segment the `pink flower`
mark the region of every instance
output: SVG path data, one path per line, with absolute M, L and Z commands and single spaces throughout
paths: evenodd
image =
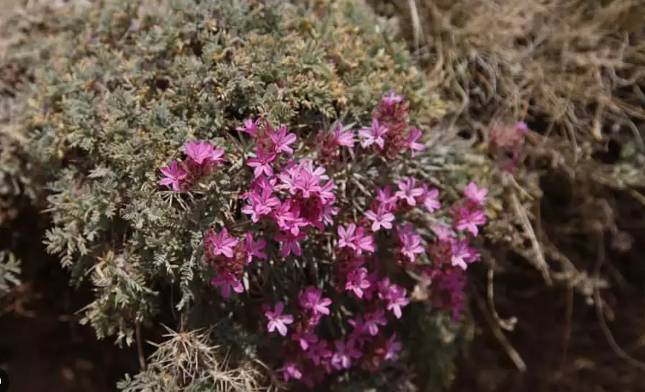
M 234 237 L 229 234 L 227 229 L 224 227 L 220 233 L 215 233 L 210 229 L 207 235 L 206 241 L 209 246 L 209 249 L 212 255 L 216 256 L 220 255 L 224 255 L 225 257 L 232 258 L 234 253 L 234 247 L 239 243 L 238 239 Z
M 254 174 L 255 178 L 265 175 L 271 177 L 273 174 L 272 162 L 275 160 L 277 154 L 273 153 L 266 152 L 262 149 L 258 148 L 256 151 L 256 157 L 247 160 L 247 166 L 248 166 L 254 169 Z
M 401 254 L 408 258 L 409 262 L 415 262 L 417 254 L 421 254 L 425 252 L 422 244 L 422 240 L 420 235 L 414 231 L 412 225 L 408 224 L 398 230 L 398 234 L 399 240 L 401 244 Z
M 250 119 L 245 119 L 243 123 L 243 126 L 239 127 L 236 128 L 237 131 L 244 132 L 248 134 L 253 137 L 257 137 L 259 119 L 255 120 L 253 120 L 249 118 Z
M 350 368 L 353 360 L 361 357 L 361 352 L 355 348 L 353 342 L 349 341 L 346 342 L 338 339 L 335 343 L 335 351 L 332 356 L 331 363 L 334 368 L 338 370 L 346 369 Z
M 292 379 L 298 380 L 302 379 L 303 375 L 298 365 L 293 362 L 286 362 L 283 367 L 279 370 L 283 376 L 283 380 L 285 383 Z
M 339 226 L 337 232 L 339 236 L 339 240 L 338 244 L 339 248 L 343 248 L 347 247 L 354 251 L 355 255 L 360 255 L 364 252 L 374 252 L 375 249 L 374 244 L 374 240 L 371 234 L 366 234 L 364 227 L 357 227 L 355 223 L 350 223 L 347 227 Z
M 328 306 L 332 303 L 331 299 L 322 297 L 322 292 L 320 289 L 310 286 L 300 293 L 299 298 L 300 305 L 305 309 L 311 310 L 314 314 L 329 315 L 330 313 Z
M 286 336 L 287 332 L 287 325 L 294 323 L 293 322 L 293 316 L 286 314 L 283 315 L 282 313 L 284 309 L 284 305 L 281 301 L 277 302 L 273 311 L 269 310 L 265 311 L 264 316 L 269 320 L 267 324 L 267 328 L 268 332 L 272 333 L 276 330 L 282 336 Z
M 376 336 L 379 330 L 379 326 L 383 326 L 387 325 L 387 321 L 385 317 L 384 313 L 382 309 L 378 309 L 366 314 L 363 326 L 365 330 L 372 336 Z
M 396 204 L 397 200 L 397 196 L 392 194 L 391 186 L 385 186 L 385 187 L 377 189 L 377 195 L 376 199 L 380 207 L 387 211 L 392 211 Z
M 422 196 L 424 193 L 424 189 L 416 186 L 416 178 L 406 177 L 397 183 L 399 190 L 394 195 L 400 200 L 405 200 L 409 206 L 416 206 L 416 198 Z
M 351 291 L 359 298 L 363 298 L 364 290 L 368 289 L 371 285 L 366 268 L 362 267 L 350 271 L 347 275 L 347 278 L 345 286 L 345 290 Z
M 416 127 L 411 127 L 408 137 L 406 141 L 407 146 L 411 151 L 413 157 L 415 154 L 415 152 L 422 151 L 426 148 L 423 144 L 417 142 L 420 138 L 422 136 L 422 132 Z
M 479 205 L 483 205 L 485 201 L 488 191 L 486 188 L 478 188 L 474 182 L 470 182 L 466 187 L 464 191 L 465 196 L 471 201 Z
M 231 294 L 231 290 L 239 294 L 243 292 L 244 288 L 242 282 L 233 274 L 228 272 L 224 272 L 217 275 L 211 280 L 211 284 L 219 288 L 222 296 L 225 298 L 229 298 Z
M 160 180 L 160 185 L 168 186 L 172 187 L 173 191 L 178 192 L 181 190 L 183 181 L 185 181 L 188 175 L 188 173 L 180 166 L 176 160 L 172 160 L 168 166 L 160 168 L 160 170 L 165 177 Z
M 402 347 L 401 343 L 396 340 L 396 334 L 393 334 L 386 342 L 385 349 L 384 360 L 396 360 Z
M 287 257 L 291 254 L 294 254 L 296 256 L 301 256 L 302 252 L 301 247 L 299 241 L 305 238 L 304 233 L 299 233 L 298 235 L 294 235 L 289 232 L 287 233 L 280 233 L 275 236 L 275 239 L 280 242 L 280 249 L 282 257 Z
M 359 136 L 361 137 L 361 146 L 365 148 L 370 146 L 375 143 L 381 151 L 384 147 L 384 143 L 385 141 L 383 137 L 388 131 L 388 128 L 384 125 L 380 124 L 377 118 L 373 118 L 372 121 L 371 127 L 366 127 L 362 128 L 359 132 Z
M 393 214 L 387 211 L 382 208 L 378 208 L 376 213 L 369 209 L 365 214 L 366 218 L 373 222 L 372 223 L 371 230 L 375 232 L 382 228 L 385 229 L 392 229 L 392 223 L 395 218 Z
M 310 332 L 294 332 L 292 336 L 292 340 L 298 343 L 303 351 L 307 351 L 312 345 L 318 342 L 318 336 Z
M 395 94 L 394 91 L 390 91 L 389 93 L 382 98 L 382 102 L 386 104 L 388 106 L 392 106 L 396 104 L 401 103 L 403 100 L 403 96 Z
M 320 340 L 316 343 L 311 345 L 307 351 L 305 355 L 317 366 L 318 366 L 324 361 L 332 357 L 332 352 L 329 348 L 329 343 L 324 340 Z
M 251 262 L 254 257 L 262 260 L 266 260 L 267 256 L 264 250 L 266 246 L 266 242 L 263 238 L 256 241 L 254 241 L 252 232 L 247 232 L 246 237 L 244 242 L 244 246 L 246 254 L 246 260 L 247 264 Z
M 280 200 L 272 194 L 271 189 L 264 189 L 258 192 L 250 191 L 246 197 L 249 204 L 244 206 L 241 211 L 243 213 L 251 216 L 251 220 L 256 224 L 262 216 L 265 216 L 270 214 L 274 208 L 280 206 Z
M 436 236 L 439 241 L 445 241 L 450 239 L 454 237 L 455 234 L 449 226 L 442 224 L 436 224 L 432 226 L 431 225 L 431 229 Z
M 483 211 L 479 209 L 472 208 L 466 207 L 459 207 L 457 210 L 455 220 L 455 226 L 457 230 L 470 232 L 473 236 L 477 236 L 479 231 L 478 226 L 483 226 L 486 222 L 486 217 Z
M 220 148 L 215 148 L 210 142 L 204 141 L 193 141 L 187 143 L 184 147 L 186 153 L 191 162 L 198 166 L 209 165 L 216 165 L 223 162 L 224 150 Z
M 425 183 L 422 187 L 424 192 L 422 196 L 423 198 L 423 203 L 428 212 L 432 213 L 440 208 L 441 204 L 438 199 L 439 195 L 439 190 L 435 188 L 429 189 Z
M 268 129 L 267 133 L 273 143 L 274 152 L 277 153 L 284 152 L 290 155 L 295 151 L 289 146 L 297 141 L 296 135 L 292 133 L 288 133 L 288 130 L 286 126 L 280 126 L 277 131 L 273 132 L 272 129 Z
M 397 319 L 402 317 L 402 307 L 409 305 L 409 300 L 406 296 L 406 289 L 395 284 L 390 284 L 389 279 L 385 277 L 379 284 L 379 297 L 387 302 L 386 307 L 388 311 L 392 311 Z
M 350 126 L 344 126 L 342 123 L 338 122 L 333 125 L 333 139 L 334 143 L 338 146 L 342 146 L 350 148 L 353 148 L 355 143 L 354 136 Z
M 456 239 L 452 241 L 452 245 L 451 250 L 452 250 L 451 261 L 452 266 L 458 267 L 464 270 L 467 270 L 467 265 L 476 261 L 479 260 L 480 255 L 477 251 L 469 246 L 467 240 L 456 240 Z

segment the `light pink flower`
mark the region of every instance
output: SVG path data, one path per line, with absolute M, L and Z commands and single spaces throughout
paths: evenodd
M 465 196 L 471 201 L 479 205 L 483 205 L 486 199 L 488 191 L 486 188 L 482 187 L 483 188 L 478 188 L 474 182 L 470 182 L 466 187 L 464 191 Z
M 293 322 L 293 316 L 287 314 L 283 314 L 284 306 L 283 302 L 277 302 L 275 306 L 274 310 L 269 310 L 265 311 L 265 317 L 269 320 L 267 324 L 267 330 L 271 333 L 277 330 L 278 333 L 282 336 L 286 336 L 288 330 L 287 325 L 292 324 Z
M 375 232 L 382 228 L 385 229 L 392 229 L 392 223 L 395 219 L 395 216 L 391 213 L 387 211 L 382 208 L 378 208 L 376 213 L 371 210 L 365 211 L 365 217 L 372 222 L 371 230 Z
M 425 149 L 425 145 L 417 142 L 422 136 L 422 132 L 416 127 L 412 127 L 409 132 L 408 137 L 406 141 L 407 146 L 411 151 L 413 157 L 416 152 L 422 151 Z
M 387 310 L 392 311 L 397 319 L 402 317 L 402 307 L 409 305 L 409 299 L 406 297 L 406 289 L 395 284 L 390 284 L 389 279 L 385 277 L 379 284 L 379 297 L 388 303 L 386 306 Z
M 223 255 L 228 258 L 232 258 L 234 253 L 234 247 L 238 244 L 239 240 L 235 237 L 231 236 L 226 228 L 223 228 L 220 233 L 214 233 L 213 231 L 209 231 L 206 238 L 206 241 L 209 246 L 209 249 L 213 256 Z
M 407 224 L 398 230 L 398 235 L 401 245 L 401 254 L 405 256 L 411 262 L 415 262 L 417 254 L 421 254 L 424 253 L 421 236 L 416 232 L 410 224 Z
M 385 141 L 383 137 L 388 131 L 388 128 L 384 125 L 380 124 L 377 118 L 373 118 L 372 121 L 371 127 L 366 127 L 362 128 L 359 132 L 359 136 L 361 137 L 361 146 L 365 148 L 375 144 L 382 150 L 384 146 Z
M 215 148 L 210 142 L 204 141 L 193 141 L 185 144 L 184 149 L 190 161 L 199 166 L 210 165 L 216 165 L 223 162 L 224 150 L 220 148 Z
M 483 226 L 486 222 L 486 216 L 483 211 L 477 208 L 471 208 L 468 206 L 462 206 L 457 209 L 455 220 L 455 226 L 457 230 L 470 232 L 473 236 L 477 236 L 479 232 L 478 226 Z
M 393 194 L 390 186 L 389 185 L 382 188 L 377 189 L 377 195 L 376 199 L 379 204 L 379 207 L 387 211 L 392 211 L 396 205 L 397 200 L 397 196 Z
M 329 307 L 333 301 L 331 299 L 322 297 L 322 290 L 312 286 L 309 286 L 300 293 L 299 298 L 300 305 L 305 309 L 311 310 L 314 314 L 328 315 L 330 314 Z
M 283 367 L 278 370 L 282 373 L 284 383 L 289 382 L 290 379 L 301 380 L 303 376 L 302 372 L 296 363 L 292 362 L 286 362 Z
M 354 137 L 354 133 L 352 132 L 351 127 L 345 127 L 342 123 L 338 122 L 333 125 L 333 131 L 334 139 L 333 137 L 334 143 L 338 146 L 342 146 L 350 148 L 353 148 L 355 143 Z
M 399 190 L 394 195 L 400 200 L 405 200 L 409 206 L 416 207 L 416 199 L 424 194 L 424 189 L 421 187 L 417 187 L 416 179 L 411 177 L 407 177 L 397 182 Z
M 460 240 L 452 240 L 452 244 L 451 249 L 452 253 L 451 258 L 451 264 L 456 267 L 466 270 L 468 264 L 472 263 L 479 260 L 480 255 L 475 249 L 470 247 L 467 240 L 464 239 Z
M 189 174 L 180 166 L 176 160 L 172 160 L 168 166 L 160 168 L 160 170 L 165 177 L 159 181 L 160 185 L 168 186 L 172 187 L 173 191 L 177 192 L 181 191 L 182 185 L 185 180 Z
M 355 223 L 350 223 L 347 227 L 339 226 L 337 232 L 339 236 L 339 240 L 338 244 L 339 248 L 344 248 L 346 247 L 354 251 L 355 255 L 360 255 L 364 252 L 374 252 L 375 249 L 373 235 L 366 233 L 364 227 L 357 227 Z
M 263 175 L 270 177 L 273 175 L 273 171 L 272 162 L 276 159 L 276 154 L 267 152 L 260 148 L 256 149 L 256 157 L 247 160 L 247 166 L 248 166 L 254 169 L 254 173 L 255 179 Z
M 424 205 L 428 212 L 432 213 L 442 207 L 439 201 L 439 190 L 435 188 L 429 189 L 425 183 L 422 187 L 424 192 L 422 196 Z
M 254 120 L 249 118 L 250 119 L 245 119 L 243 123 L 243 126 L 239 127 L 236 128 L 237 131 L 244 132 L 248 134 L 253 137 L 257 137 L 259 119 Z

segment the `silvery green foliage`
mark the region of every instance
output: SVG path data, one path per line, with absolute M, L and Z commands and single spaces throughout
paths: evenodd
M 0 296 L 1 296 L 9 292 L 12 288 L 20 283 L 19 276 L 21 272 L 20 261 L 11 253 L 4 251 L 0 251 Z

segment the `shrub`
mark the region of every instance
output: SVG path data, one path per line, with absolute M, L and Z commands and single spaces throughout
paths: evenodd
M 23 129 L 30 141 L 25 151 L 49 180 L 47 206 L 53 223 L 45 238 L 48 250 L 60 256 L 76 284 L 90 280 L 97 298 L 83 309 L 82 322 L 92 325 L 99 338 L 115 336 L 117 343 L 132 344 L 141 325 L 155 326 L 160 319 L 172 321 L 177 329 L 158 350 L 146 371 L 119 384 L 124 390 L 246 388 L 258 382 L 228 384 L 216 374 L 228 374 L 210 340 L 229 349 L 231 364 L 265 363 L 270 383 L 291 380 L 351 389 L 410 383 L 426 386 L 448 383 L 459 334 L 467 264 L 479 258 L 471 243 L 485 219 L 482 203 L 486 193 L 470 181 L 465 162 L 472 156 L 451 135 L 429 132 L 443 114 L 443 105 L 431 92 L 406 50 L 364 5 L 343 1 L 304 6 L 278 2 L 194 1 L 131 2 L 115 0 L 50 19 L 47 44 L 26 41 L 10 55 L 34 81 Z M 182 349 L 204 367 L 178 377 L 186 363 L 168 364 L 183 336 L 192 343 Z M 384 371 L 367 377 L 348 377 L 379 369 Z M 256 368 L 239 377 L 259 377 Z M 312 343 L 322 356 L 311 357 Z M 398 354 L 409 361 L 390 362 Z

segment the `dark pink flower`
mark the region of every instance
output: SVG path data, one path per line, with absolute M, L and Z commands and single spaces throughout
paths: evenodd
M 183 183 L 186 179 L 189 174 L 180 166 L 176 160 L 172 160 L 168 166 L 160 168 L 160 170 L 164 176 L 160 181 L 160 185 L 168 186 L 172 187 L 173 191 L 177 192 L 181 191 Z
M 401 318 L 402 314 L 402 307 L 409 305 L 409 299 L 406 297 L 406 289 L 395 284 L 390 284 L 389 279 L 385 277 L 379 284 L 379 297 L 387 302 L 386 309 L 393 312 L 396 318 Z
M 246 262 L 249 263 L 255 258 L 263 260 L 267 260 L 267 256 L 264 250 L 266 246 L 266 240 L 262 239 L 255 241 L 251 232 L 247 232 L 244 243 L 244 247 L 246 254 Z
M 375 144 L 382 150 L 385 142 L 384 135 L 388 132 L 388 128 L 384 125 L 380 124 L 378 118 L 373 118 L 372 121 L 371 127 L 366 127 L 362 128 L 359 132 L 359 136 L 361 137 L 361 146 L 365 148 Z
M 467 240 L 463 239 L 461 240 L 453 239 L 452 244 L 451 251 L 452 249 L 451 263 L 453 266 L 458 267 L 464 270 L 467 270 L 467 265 L 476 261 L 479 260 L 480 255 L 475 249 L 470 247 Z
M 328 315 L 330 314 L 329 307 L 332 303 L 331 299 L 322 297 L 322 290 L 319 289 L 312 286 L 310 286 L 300 293 L 299 298 L 300 305 L 305 309 L 311 310 L 314 314 Z
M 213 231 L 209 231 L 206 238 L 206 243 L 208 244 L 209 250 L 213 256 L 224 255 L 225 257 L 232 258 L 234 253 L 234 247 L 239 243 L 238 239 L 230 235 L 227 229 L 224 227 L 220 233 L 214 233 Z
M 241 210 L 243 214 L 251 215 L 251 219 L 255 224 L 259 221 L 261 217 L 271 214 L 273 209 L 280 206 L 280 200 L 272 194 L 271 189 L 263 189 L 260 191 L 252 191 L 247 194 L 247 201 L 249 204 L 245 205 Z
M 421 254 L 424 253 L 424 248 L 422 244 L 422 239 L 420 235 L 415 231 L 412 225 L 407 224 L 398 230 L 398 235 L 401 246 L 401 254 L 405 256 L 410 262 L 415 262 L 417 254 Z
M 283 367 L 278 370 L 282 373 L 284 383 L 289 382 L 290 379 L 301 380 L 303 376 L 302 372 L 296 363 L 292 362 L 286 362 Z
M 193 141 L 187 143 L 184 147 L 186 153 L 190 161 L 197 166 L 212 165 L 216 165 L 223 162 L 224 150 L 220 148 L 215 148 L 210 142 L 204 141 Z
M 237 131 L 244 132 L 248 134 L 253 137 L 257 137 L 259 119 L 253 120 L 249 118 L 250 119 L 245 119 L 243 123 L 243 126 L 239 127 L 236 128 Z
M 359 298 L 363 298 L 365 290 L 369 288 L 371 285 L 366 268 L 360 267 L 349 272 L 346 279 L 345 290 L 351 291 Z
M 320 339 L 317 343 L 311 345 L 307 351 L 305 355 L 317 366 L 318 366 L 325 361 L 331 358 L 333 353 L 329 348 L 329 343 L 324 340 Z
M 387 211 L 392 211 L 396 205 L 397 200 L 397 196 L 393 194 L 390 186 L 389 185 L 382 188 L 377 189 L 377 195 L 376 199 L 380 207 Z
M 422 151 L 426 148 L 423 144 L 416 142 L 422 137 L 422 132 L 416 127 L 412 127 L 409 132 L 408 137 L 406 141 L 407 146 L 411 151 L 413 157 L 417 151 Z
M 286 336 L 288 330 L 287 325 L 292 324 L 293 322 L 293 316 L 287 314 L 283 314 L 284 306 L 283 302 L 277 302 L 275 306 L 274 310 L 269 310 L 265 311 L 265 317 L 269 320 L 267 324 L 267 329 L 269 333 L 276 331 L 282 336 Z
M 399 190 L 394 195 L 400 200 L 405 200 L 409 206 L 416 206 L 416 199 L 424 194 L 424 189 L 421 187 L 417 187 L 416 179 L 411 177 L 406 177 L 401 180 L 397 183 Z
M 338 244 L 339 248 L 344 248 L 346 247 L 354 251 L 355 255 L 360 255 L 364 252 L 374 252 L 375 249 L 374 244 L 374 240 L 371 234 L 366 233 L 364 227 L 357 227 L 355 223 L 350 223 L 347 227 L 339 226 L 337 230 L 339 236 L 339 240 Z
M 470 232 L 473 236 L 477 236 L 479 232 L 478 226 L 483 226 L 486 222 L 486 216 L 483 211 L 477 208 L 472 208 L 469 206 L 464 206 L 457 208 L 456 212 L 455 221 L 455 226 L 457 230 Z
M 285 126 L 281 126 L 274 132 L 270 128 L 266 131 L 271 140 L 273 144 L 274 152 L 277 153 L 284 152 L 290 155 L 295 151 L 289 146 L 294 143 L 295 143 L 297 139 L 295 134 L 288 132 L 288 128 Z
M 384 360 L 390 360 L 394 361 L 394 360 L 398 359 L 399 353 L 402 347 L 401 343 L 397 341 L 395 333 L 386 341 L 385 349 Z
M 247 166 L 248 166 L 254 169 L 254 173 L 255 179 L 263 175 L 270 177 L 273 175 L 273 171 L 272 162 L 276 159 L 276 154 L 267 152 L 260 148 L 256 149 L 256 157 L 247 160 Z
M 313 333 L 304 331 L 305 332 L 294 332 L 292 336 L 292 340 L 298 343 L 302 350 L 306 351 L 319 340 L 318 336 Z
M 393 214 L 382 208 L 378 208 L 376 213 L 369 209 L 365 214 L 365 217 L 372 222 L 371 229 L 375 232 L 382 228 L 385 229 L 392 229 L 392 223 L 395 219 L 395 216 Z
M 387 325 L 387 321 L 384 312 L 381 308 L 366 314 L 364 319 L 363 328 L 372 336 L 376 336 L 379 330 L 379 326 L 383 326 Z
M 305 238 L 304 233 L 299 233 L 298 235 L 294 235 L 289 232 L 287 233 L 280 233 L 275 236 L 275 238 L 280 244 L 280 249 L 282 257 L 287 257 L 291 254 L 297 256 L 301 256 L 302 252 L 300 244 L 300 241 Z
M 471 201 L 479 205 L 483 205 L 486 199 L 488 191 L 486 188 L 482 187 L 483 188 L 478 188 L 474 182 L 470 182 L 466 187 L 464 191 L 465 196 Z
M 349 341 L 337 340 L 335 343 L 335 351 L 332 356 L 331 363 L 334 368 L 338 370 L 347 369 L 351 367 L 353 360 L 361 357 L 361 352 L 355 348 L 353 342 Z
M 244 292 L 244 287 L 241 281 L 233 274 L 228 272 L 227 272 L 217 274 L 211 281 L 211 284 L 219 288 L 222 296 L 225 298 L 229 298 L 231 294 L 231 289 L 238 294 Z

